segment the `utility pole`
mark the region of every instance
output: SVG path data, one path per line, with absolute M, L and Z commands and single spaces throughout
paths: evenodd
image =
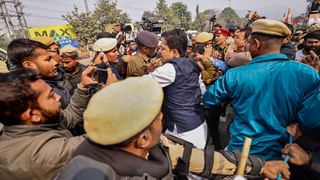
M 27 29 L 28 29 L 27 23 L 25 18 L 22 6 L 22 3 L 18 0 L 13 0 L 15 11 L 16 9 L 16 13 L 19 24 L 21 30 L 23 35 L 25 38 L 28 37 Z
M 28 38 L 27 30 L 28 28 L 26 20 L 24 14 L 22 6 L 20 0 L 0 0 L 0 17 L 4 22 L 6 26 L 6 28 L 10 38 L 12 39 L 17 37 L 17 32 L 20 31 L 22 32 L 22 36 L 26 38 L 27 36 Z
M 89 9 L 87 0 L 84 0 L 85 7 L 86 11 L 86 13 L 89 13 Z
M 5 22 L 6 28 L 10 38 L 14 38 L 15 37 L 14 34 L 14 28 L 11 20 L 9 15 L 7 7 L 5 6 L 5 2 L 4 0 L 0 0 L 0 16 L 3 20 Z

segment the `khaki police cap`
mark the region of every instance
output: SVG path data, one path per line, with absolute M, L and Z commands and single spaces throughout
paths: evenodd
M 283 23 L 279 21 L 270 19 L 260 19 L 255 21 L 254 21 L 252 25 L 252 33 L 259 33 L 268 35 L 272 35 L 276 36 L 285 37 L 292 34 L 289 28 Z
M 163 99 L 163 91 L 159 84 L 151 77 L 133 77 L 122 81 L 112 84 L 97 92 L 90 100 L 87 108 L 84 114 L 84 128 L 90 140 L 98 144 L 107 145 L 117 144 L 125 141 L 137 134 L 150 125 L 160 111 Z
M 31 39 L 38 42 L 39 42 L 45 45 L 50 46 L 55 43 L 53 39 L 53 38 L 45 36 L 37 36 Z
M 213 34 L 211 33 L 206 32 L 203 32 L 199 33 L 196 37 L 196 43 L 204 43 L 212 40 L 213 38 Z
M 115 48 L 117 44 L 117 40 L 114 38 L 103 38 L 99 39 L 94 43 L 92 48 L 94 51 L 101 52 L 106 52 L 111 50 Z
M 316 24 L 312 25 L 311 27 L 309 27 L 307 31 L 308 33 L 320 30 L 320 24 Z
M 68 45 L 64 46 L 64 47 L 60 49 L 60 56 L 65 57 L 71 57 L 78 56 L 78 53 L 77 48 L 74 47 L 70 45 Z

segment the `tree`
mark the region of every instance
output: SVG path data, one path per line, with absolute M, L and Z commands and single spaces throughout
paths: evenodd
M 163 21 L 163 23 L 162 27 L 163 31 L 164 31 L 175 28 L 179 22 L 179 21 L 178 17 L 174 16 L 173 12 L 172 12 L 171 8 L 169 8 L 165 0 L 158 0 L 156 8 L 154 14 L 155 12 L 156 17 L 154 18 L 159 21 Z
M 94 13 L 88 12 L 90 13 L 83 13 L 79 12 L 77 7 L 75 6 L 73 11 L 72 11 L 66 15 L 63 15 L 63 17 L 73 28 L 73 30 L 77 37 L 77 40 L 81 46 L 86 46 L 91 44 L 94 43 L 96 35 L 100 32 L 103 31 L 97 22 L 96 24 L 97 20 L 93 14 Z
M 197 3 L 196 10 L 196 16 L 200 15 L 199 14 L 199 5 Z
M 227 28 L 231 28 L 233 26 L 241 26 L 245 23 L 237 14 L 232 8 L 228 7 L 227 6 L 219 15 L 217 21 Z
M 5 49 L 7 49 L 8 43 L 9 45 L 10 40 L 7 34 L 1 34 L 0 37 L 0 48 Z
M 203 13 L 199 13 L 196 17 L 193 23 L 193 28 L 198 31 L 201 32 L 205 31 L 205 29 L 207 25 L 206 20 Z
M 122 12 L 122 10 L 116 8 L 117 3 L 116 1 L 112 2 L 109 1 L 111 0 L 98 0 L 96 7 L 93 14 L 98 21 L 97 22 L 101 27 L 102 28 L 109 24 L 118 23 L 116 22 L 126 23 L 130 22 L 130 20 L 127 13 Z
M 200 32 L 201 32 L 205 31 L 210 30 L 210 24 L 209 20 L 212 16 L 217 14 L 217 11 L 212 9 L 208 9 L 210 10 L 206 10 L 203 12 L 198 13 L 198 16 L 196 16 L 195 21 L 193 23 L 193 28 L 199 31 Z
M 156 14 L 154 12 L 148 11 L 144 11 L 142 17 L 148 18 L 151 19 L 156 19 Z
M 173 3 L 170 7 L 167 4 L 165 0 L 158 0 L 157 5 L 155 10 L 151 12 L 150 11 L 146 11 L 143 13 L 143 17 L 147 17 L 152 20 L 155 21 L 162 21 L 163 23 L 161 26 L 163 31 L 169 30 L 175 28 L 184 28 L 189 29 L 192 25 L 192 23 L 191 12 L 188 11 L 186 5 L 180 2 Z
M 174 2 L 170 7 L 171 10 L 173 14 L 173 16 L 178 17 L 179 23 L 181 28 L 189 29 L 192 25 L 192 21 L 191 12 L 187 10 L 187 5 L 186 5 L 181 2 Z
M 110 2 L 110 0 L 98 0 L 94 11 L 87 13 L 79 12 L 77 7 L 75 6 L 73 11 L 67 14 L 62 16 L 68 23 L 70 23 L 73 28 L 74 32 L 77 36 L 77 39 L 81 46 L 85 46 L 90 45 L 94 43 L 96 39 L 96 35 L 100 32 L 105 31 L 105 27 L 109 24 L 112 24 L 118 22 L 126 23 L 130 21 L 127 14 L 116 8 L 116 2 Z

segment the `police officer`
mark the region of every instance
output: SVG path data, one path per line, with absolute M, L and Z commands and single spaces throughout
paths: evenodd
M 95 169 L 106 176 L 104 169 L 100 169 L 101 163 L 110 168 L 115 172 L 117 179 L 123 178 L 132 179 L 173 179 L 173 175 L 186 175 L 190 171 L 197 174 L 210 176 L 212 174 L 216 174 L 231 175 L 235 173 L 236 166 L 231 159 L 235 159 L 232 152 L 227 151 L 220 153 L 208 148 L 205 152 L 208 156 L 204 156 L 204 151 L 199 149 L 193 148 L 192 144 L 178 139 L 161 135 L 163 115 L 161 109 L 164 95 L 161 87 L 156 81 L 149 77 L 138 77 L 134 78 L 129 78 L 109 86 L 99 91 L 92 97 L 84 114 L 84 125 L 88 138 L 78 147 L 70 164 L 58 175 L 58 179 L 71 179 L 80 174 L 85 175 L 82 170 Z M 262 170 L 260 158 L 249 157 L 252 161 L 248 163 L 247 173 L 251 173 L 254 175 L 262 174 L 272 178 L 278 173 L 283 171 L 288 178 L 288 166 L 280 161 L 266 162 Z M 85 159 L 81 162 L 75 160 L 78 158 Z M 86 163 L 90 161 L 90 166 Z M 251 162 L 256 162 L 253 166 Z M 225 157 L 232 157 L 228 159 Z M 77 169 L 80 171 L 73 171 Z M 175 167 L 174 171 L 171 170 Z
M 229 70 L 225 75 L 210 86 L 203 99 L 205 105 L 210 106 L 216 105 L 230 100 L 233 106 L 234 114 L 233 120 L 229 128 L 229 132 L 231 136 L 228 146 L 229 150 L 241 149 L 245 136 L 254 137 L 249 153 L 260 156 L 267 160 L 281 159 L 281 148 L 289 141 L 285 129 L 288 124 L 297 118 L 297 112 L 305 105 L 302 105 L 304 98 L 316 88 L 319 82 L 319 74 L 311 68 L 301 63 L 290 61 L 286 55 L 280 53 L 280 48 L 284 38 L 291 34 L 287 26 L 279 21 L 268 19 L 258 19 L 252 25 L 252 32 L 248 38 L 247 48 L 250 52 L 252 57 L 252 62 L 247 65 Z M 301 120 L 300 122 L 308 127 L 314 126 L 311 122 Z
M 138 34 L 136 39 L 137 47 L 137 53 L 133 56 L 130 59 L 128 63 L 127 72 L 127 76 L 141 76 L 147 73 L 147 68 L 151 58 L 155 55 L 155 51 L 158 44 L 157 36 L 153 33 L 148 31 L 143 31 L 139 33 Z
M 60 51 L 61 63 L 63 66 L 65 72 L 64 74 L 66 81 L 64 82 L 69 82 L 68 84 L 62 85 L 67 89 L 68 89 L 70 94 L 72 95 L 77 87 L 77 85 L 81 80 L 81 75 L 83 71 L 84 71 L 86 67 L 78 62 L 78 52 L 77 48 L 74 47 L 69 45 L 65 45 Z

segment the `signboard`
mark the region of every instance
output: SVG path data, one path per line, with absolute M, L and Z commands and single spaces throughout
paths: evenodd
M 79 45 L 75 40 L 76 36 L 74 33 L 70 24 L 64 24 L 66 25 L 47 26 L 30 28 L 28 29 L 29 35 L 31 39 L 38 36 L 45 36 L 50 37 L 54 39 L 54 41 L 59 41 L 62 47 L 66 45 L 71 45 L 77 47 L 79 47 Z

